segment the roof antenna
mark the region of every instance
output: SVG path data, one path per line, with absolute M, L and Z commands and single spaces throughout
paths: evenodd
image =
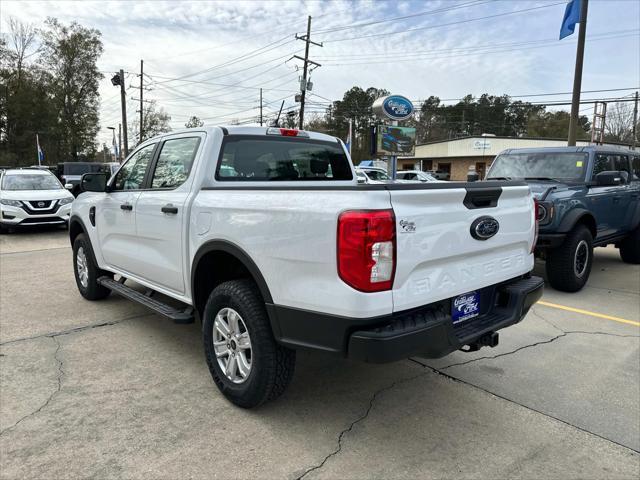
M 274 123 L 275 128 L 276 127 L 279 127 L 279 121 L 282 111 L 285 101 L 283 100 L 277 117 Z

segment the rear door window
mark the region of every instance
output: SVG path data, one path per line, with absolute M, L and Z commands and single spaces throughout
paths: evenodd
M 298 138 L 287 138 L 260 136 L 227 136 L 224 142 L 220 161 L 216 173 L 216 179 L 220 181 L 304 181 L 349 180 L 353 179 L 349 160 L 338 142 L 332 142 Z
M 196 137 L 171 139 L 164 142 L 158 158 L 152 180 L 151 188 L 156 189 L 172 189 L 177 187 L 183 183 L 188 178 L 199 143 L 200 139 Z

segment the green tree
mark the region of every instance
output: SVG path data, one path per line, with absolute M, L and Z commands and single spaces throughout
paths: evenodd
M 8 35 L 0 41 L 0 164 L 12 166 L 25 166 L 34 164 L 37 160 L 36 133 L 41 133 L 41 146 L 47 147 L 47 134 L 50 122 L 54 121 L 55 116 L 51 110 L 51 103 L 47 91 L 44 73 L 34 64 L 35 57 L 39 52 L 36 27 L 10 19 Z
M 545 111 L 540 111 L 535 113 L 530 116 L 528 123 L 527 135 L 531 137 L 554 138 L 563 139 L 567 137 L 569 128 L 569 122 L 570 116 L 569 112 L 560 110 L 551 112 Z M 580 116 L 578 129 L 577 138 L 581 140 L 585 140 L 590 138 L 590 122 L 586 116 Z
M 349 121 L 352 125 L 352 142 L 351 153 L 356 165 L 360 160 L 372 157 L 370 152 L 371 144 L 370 127 L 377 122 L 372 110 L 372 104 L 378 98 L 389 94 L 387 90 L 371 87 L 365 90 L 355 85 L 343 95 L 343 99 L 333 102 L 325 116 L 326 128 L 327 133 L 346 140 L 349 129 Z
M 191 116 L 189 120 L 185 123 L 185 127 L 188 128 L 195 128 L 204 126 L 204 121 L 202 121 L 199 117 L 195 116 Z
M 95 140 L 99 127 L 99 118 L 98 114 L 99 102 L 98 85 L 103 76 L 98 69 L 97 62 L 103 51 L 103 47 L 98 30 L 87 28 L 75 22 L 65 26 L 54 18 L 49 18 L 45 23 L 46 27 L 42 34 L 42 53 L 39 63 L 47 73 L 47 85 L 58 120 L 50 129 L 49 136 L 55 139 L 57 155 L 60 160 L 76 160 L 83 154 L 94 155 L 96 149 Z

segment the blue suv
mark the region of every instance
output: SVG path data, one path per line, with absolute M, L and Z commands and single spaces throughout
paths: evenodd
M 613 146 L 575 147 L 512 149 L 504 151 L 496 157 L 487 175 L 487 179 L 500 180 L 522 179 L 527 182 L 537 200 L 539 227 L 539 235 L 536 247 L 536 255 L 546 260 L 546 270 L 549 283 L 556 289 L 569 292 L 579 291 L 588 280 L 593 260 L 593 248 L 613 244 L 619 249 L 622 260 L 628 263 L 640 264 L 640 152 Z

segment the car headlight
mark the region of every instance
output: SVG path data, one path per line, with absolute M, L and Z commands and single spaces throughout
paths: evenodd
M 20 201 L 7 199 L 1 199 L 0 202 L 1 204 L 16 207 L 21 207 L 22 205 Z
M 550 223 L 553 218 L 554 212 L 554 207 L 552 203 L 546 202 L 537 202 L 537 219 L 540 224 L 543 225 Z
M 75 197 L 66 197 L 59 200 L 59 204 L 60 206 L 68 204 L 73 202 L 74 198 Z

